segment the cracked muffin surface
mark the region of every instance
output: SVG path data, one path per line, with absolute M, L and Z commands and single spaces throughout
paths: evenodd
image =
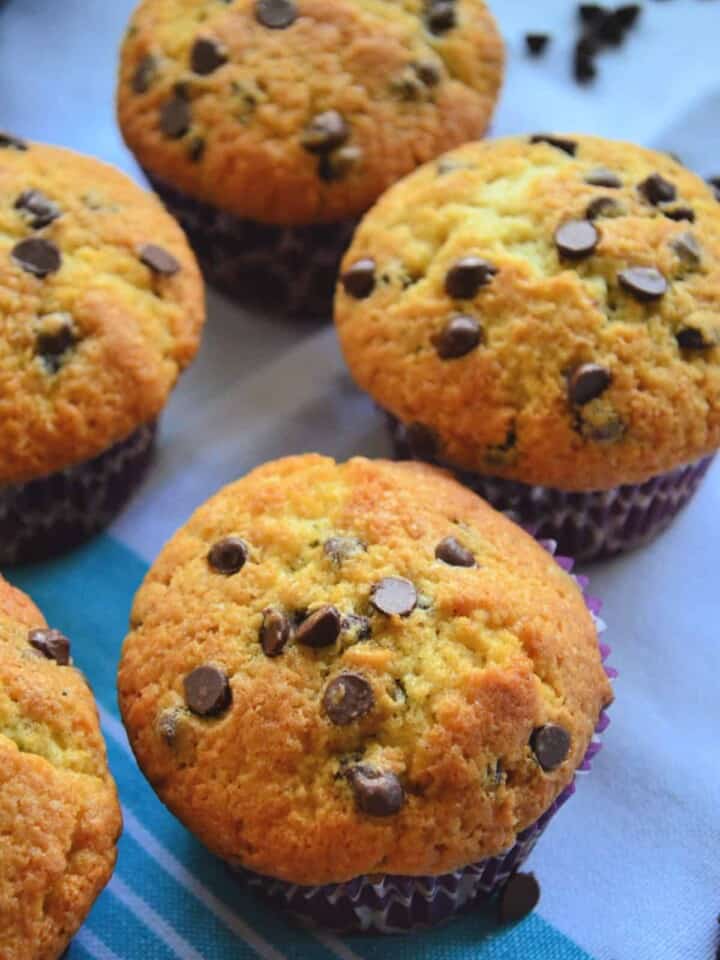
M 128 735 L 141 767 L 165 803 L 212 850 L 234 864 L 298 884 L 322 884 L 374 873 L 437 875 L 499 853 L 544 812 L 572 779 L 612 693 L 600 661 L 595 625 L 576 584 L 531 537 L 443 473 L 428 466 L 353 459 L 342 465 L 320 455 L 304 455 L 266 464 L 223 490 L 201 507 L 161 552 L 136 597 L 119 670 L 119 700 Z
M 362 222 L 345 257 L 335 303 L 336 323 L 345 357 L 356 382 L 406 427 L 419 455 L 472 471 L 568 490 L 601 490 L 644 480 L 713 453 L 720 444 L 720 207 L 711 187 L 666 154 L 588 136 L 541 134 L 467 145 L 418 170 L 387 192 Z
M 487 127 L 503 75 L 503 45 L 493 19 L 483 0 L 236 0 L 227 4 L 208 0 L 142 0 L 133 15 L 123 44 L 117 96 L 119 121 L 126 141 L 144 167 L 190 196 L 243 218 L 287 225 L 348 219 L 364 211 L 389 184 L 441 151 L 481 135 Z
M 0 838 L 0 956 L 5 960 L 56 960 L 67 946 L 113 871 L 121 822 L 118 798 L 108 768 L 94 700 L 83 675 L 71 665 L 68 640 L 57 631 L 50 630 L 39 611 L 26 596 L 0 578 Z
M 204 317 L 202 281 L 181 229 L 156 199 L 114 168 L 68 150 L 6 137 L 0 138 L 0 420 L 3 425 L 0 483 L 20 483 L 93 458 L 157 416 L 178 376 L 196 353 Z

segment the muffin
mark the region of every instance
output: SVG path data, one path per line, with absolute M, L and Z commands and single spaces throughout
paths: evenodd
M 357 219 L 392 182 L 443 151 L 484 134 L 503 78 L 503 45 L 492 17 L 482 0 L 410 0 L 368 3 L 350 0 L 143 0 L 135 11 L 122 48 L 117 101 L 121 132 L 161 197 L 185 227 L 208 279 L 231 297 L 295 317 L 329 317 L 339 261 Z
M 60 631 L 49 629 L 42 615 L 29 598 L 0 578 L 0 837 L 0 956 L 5 960 L 56 960 L 76 933 L 114 869 L 121 818 L 115 786 L 108 769 L 94 699 L 82 674 L 72 666 L 69 641 Z
M 0 564 L 40 559 L 69 548 L 108 524 L 143 476 L 151 457 L 156 421 L 179 374 L 195 355 L 204 318 L 203 286 L 197 265 L 178 226 L 157 200 L 114 169 L 86 156 L 2 134 L 0 138 L 0 418 L 3 439 L 0 448 Z
M 667 155 L 597 137 L 541 135 L 468 145 L 421 169 L 389 191 L 363 221 L 344 260 L 336 301 L 336 320 L 343 351 L 354 378 L 387 413 L 397 454 L 443 464 L 495 505 L 575 557 L 590 560 L 636 547 L 660 531 L 694 493 L 720 443 L 720 207 L 710 187 Z
M 164 803 L 207 846 L 289 910 L 336 929 L 403 930 L 440 921 L 473 900 L 491 898 L 519 867 L 550 817 L 571 792 L 575 772 L 597 748 L 592 739 L 612 695 L 599 650 L 596 626 L 577 584 L 530 536 L 441 471 L 425 465 L 354 459 L 342 465 L 316 454 L 270 462 L 220 491 L 166 545 L 136 596 L 119 669 L 119 702 L 138 763 Z

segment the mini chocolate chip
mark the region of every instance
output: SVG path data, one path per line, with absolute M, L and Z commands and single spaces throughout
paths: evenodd
M 530 741 L 530 747 L 542 769 L 546 772 L 551 772 L 558 768 L 566 759 L 570 751 L 571 739 L 569 732 L 562 726 L 550 723 L 539 727 L 533 731 Z
M 375 699 L 372 686 L 368 680 L 359 674 L 350 672 L 341 674 L 330 681 L 325 690 L 322 700 L 323 709 L 332 723 L 338 726 L 346 726 L 367 715 L 373 708 Z
M 344 179 L 354 168 L 358 166 L 362 158 L 362 152 L 360 148 L 352 145 L 346 145 L 328 154 L 320 155 L 318 162 L 318 175 L 324 182 L 334 182 Z
M 532 56 L 541 56 L 545 51 L 551 39 L 549 35 L 545 33 L 530 33 L 525 35 L 525 43 L 528 53 Z
M 247 561 L 249 553 L 247 545 L 242 539 L 236 536 L 228 536 L 216 542 L 211 548 L 207 556 L 208 564 L 217 572 L 227 576 L 238 573 L 244 566 Z
M 544 143 L 554 147 L 572 156 L 576 155 L 578 145 L 576 141 L 549 134 L 539 133 L 541 134 L 535 134 L 530 137 L 530 143 L 535 144 Z
M 183 682 L 186 703 L 189 709 L 197 715 L 205 717 L 219 715 L 228 709 L 232 701 L 232 693 L 227 676 L 221 669 L 212 665 L 204 665 L 197 668 L 185 677 Z
M 0 131 L 0 149 L 13 149 L 19 151 L 28 151 L 28 144 L 23 140 L 13 135 L 6 132 Z
M 315 648 L 330 646 L 336 642 L 342 629 L 342 618 L 336 607 L 329 605 L 325 605 L 316 610 L 304 619 L 295 631 L 295 641 L 300 644 Z
M 653 205 L 657 205 L 661 203 L 670 202 L 676 199 L 677 191 L 675 185 L 656 173 L 649 176 L 638 185 L 638 191 L 644 196 L 647 201 Z
M 586 219 L 592 221 L 599 218 L 606 217 L 614 217 L 623 216 L 625 211 L 621 204 L 613 197 L 601 196 L 596 198 L 589 203 L 585 213 Z
M 405 428 L 405 436 L 412 457 L 424 460 L 433 460 L 437 455 L 439 448 L 439 443 L 436 435 L 431 428 L 419 422 L 415 422 L 408 424 Z
M 355 537 L 334 536 L 325 541 L 323 545 L 323 551 L 336 565 L 340 565 L 346 559 L 365 550 L 365 546 L 362 541 Z
M 498 902 L 500 923 L 509 924 L 518 922 L 530 914 L 538 904 L 540 897 L 540 887 L 533 873 L 522 873 L 516 872 L 509 878 L 502 891 Z
M 38 277 L 43 278 L 50 274 L 59 270 L 62 262 L 60 251 L 53 242 L 41 238 L 33 237 L 18 242 L 11 251 L 11 256 L 23 270 Z
M 588 220 L 576 220 L 564 223 L 556 230 L 554 239 L 559 255 L 567 259 L 578 260 L 592 255 L 598 245 L 600 237 L 596 227 Z
M 453 359 L 463 357 L 477 347 L 482 339 L 482 329 L 479 323 L 472 317 L 459 315 L 450 319 L 440 333 L 432 338 L 438 354 L 441 359 Z
M 401 99 L 407 101 L 417 101 L 423 99 L 426 94 L 426 87 L 417 74 L 416 71 L 409 67 L 404 70 L 400 75 L 391 81 L 391 90 Z
M 583 36 L 576 44 L 573 53 L 573 73 L 577 83 L 586 84 L 594 80 L 597 74 L 597 69 L 595 63 L 596 50 L 594 42 Z
M 188 157 L 192 163 L 196 163 L 200 161 L 204 154 L 206 146 L 204 138 L 197 136 L 193 138 L 188 146 Z
M 70 643 L 67 637 L 59 630 L 46 628 L 36 628 L 30 630 L 28 634 L 28 641 L 30 645 L 48 659 L 54 660 L 59 666 L 67 666 L 70 662 Z
M 374 584 L 370 594 L 370 602 L 376 610 L 387 615 L 408 616 L 415 608 L 418 599 L 415 587 L 409 580 L 399 577 L 386 577 Z
M 621 286 L 638 300 L 642 302 L 648 302 L 662 297 L 667 290 L 667 281 L 661 272 L 654 268 L 636 267 L 626 269 L 617 274 Z
M 67 317 L 53 327 L 46 330 L 41 330 L 37 335 L 35 347 L 36 354 L 42 358 L 48 368 L 54 373 L 60 368 L 60 357 L 77 342 L 71 318 Z
M 570 403 L 575 406 L 582 406 L 599 397 L 610 385 L 612 378 L 610 371 L 596 363 L 585 363 L 573 370 L 568 379 L 568 398 Z
M 190 106 L 185 97 L 176 93 L 175 97 L 163 103 L 160 113 L 160 128 L 167 137 L 173 139 L 179 139 L 187 133 L 191 123 L 191 115 Z
M 48 225 L 61 216 L 61 211 L 58 205 L 37 189 L 30 189 L 22 192 L 15 201 L 14 208 L 30 215 L 26 218 L 33 229 L 40 229 Z
M 354 795 L 355 803 L 360 811 L 373 816 L 382 817 L 395 815 L 399 812 L 404 804 L 405 796 L 403 788 L 397 776 L 392 771 L 382 771 L 375 767 L 368 764 L 357 764 L 347 769 L 346 776 Z
M 357 299 L 365 299 L 371 295 L 375 287 L 375 274 L 376 264 L 374 260 L 369 258 L 363 258 L 351 265 L 341 276 L 341 282 L 347 294 Z
M 678 345 L 683 349 L 688 350 L 701 351 L 711 349 L 716 346 L 715 342 L 707 340 L 702 330 L 688 326 L 678 330 L 675 335 Z
M 420 61 L 411 65 L 420 79 L 427 87 L 433 87 L 440 83 L 441 77 L 441 69 L 439 65 L 432 61 Z
M 268 608 L 263 613 L 263 620 L 260 630 L 259 638 L 263 652 L 269 657 L 276 657 L 282 653 L 290 638 L 292 631 L 292 626 L 287 616 L 279 610 Z
M 291 0 L 256 0 L 255 7 L 255 16 L 259 23 L 266 27 L 273 29 L 283 29 L 293 24 L 298 15 L 296 3 Z
M 611 170 L 602 167 L 598 167 L 588 172 L 584 177 L 584 182 L 589 185 L 603 187 L 610 189 L 618 189 L 622 187 L 622 182 L 619 176 Z
M 200 75 L 207 75 L 212 73 L 227 62 L 227 55 L 220 43 L 213 38 L 199 37 L 195 41 L 192 47 L 190 57 L 190 64 L 193 72 Z
M 678 207 L 673 209 L 667 209 L 663 211 L 664 216 L 676 222 L 686 221 L 691 222 L 695 222 L 696 216 L 694 210 L 689 207 Z
M 695 235 L 689 231 L 687 231 L 673 238 L 670 242 L 671 247 L 679 257 L 687 263 L 693 266 L 697 266 L 702 261 L 702 249 L 700 244 Z
M 320 154 L 327 153 L 344 144 L 348 138 L 350 133 L 349 127 L 340 113 L 335 110 L 329 110 L 315 116 L 305 128 L 301 136 L 301 144 L 308 152 Z
M 445 563 L 452 566 L 467 567 L 471 567 L 475 566 L 475 556 L 470 550 L 462 546 L 455 537 L 449 536 L 439 542 L 435 549 L 435 557 Z
M 181 266 L 178 260 L 165 249 L 153 243 L 148 243 L 141 246 L 138 251 L 140 261 L 149 268 L 156 273 L 165 276 L 171 276 L 180 271 Z
M 445 33 L 454 27 L 457 21 L 456 16 L 455 3 L 441 0 L 441 2 L 432 2 L 426 14 L 426 24 L 431 33 L 438 34 Z
M 472 255 L 458 259 L 447 272 L 445 280 L 445 292 L 454 299 L 473 299 L 482 287 L 490 284 L 494 276 L 498 273 L 498 269 L 486 260 Z
M 157 71 L 157 60 L 152 54 L 148 54 L 141 59 L 137 65 L 133 73 L 131 83 L 133 92 L 137 94 L 143 94 L 147 92 L 155 78 Z

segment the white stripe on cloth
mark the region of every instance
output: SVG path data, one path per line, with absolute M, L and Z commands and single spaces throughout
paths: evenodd
M 96 960 L 121 960 L 121 958 L 101 940 L 87 927 L 84 927 L 75 935 L 75 940 L 83 949 L 86 952 Z
M 116 873 L 110 881 L 107 889 L 114 896 L 142 923 L 178 957 L 182 960 L 204 960 L 201 954 L 171 926 L 145 901 L 128 887 Z

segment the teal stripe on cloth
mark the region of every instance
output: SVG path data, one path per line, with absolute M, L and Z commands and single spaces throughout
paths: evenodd
M 185 960 L 239 960 L 259 956 L 272 960 L 380 960 L 387 957 L 417 960 L 588 960 L 588 955 L 536 914 L 513 928 L 498 932 L 478 915 L 469 914 L 440 929 L 408 937 L 396 938 L 359 936 L 341 940 L 329 934 L 315 934 L 298 927 L 235 882 L 228 868 L 204 849 L 162 806 L 134 763 L 117 711 L 114 674 L 133 596 L 148 568 L 136 555 L 106 535 L 68 556 L 49 563 L 11 570 L 9 579 L 32 596 L 51 624 L 71 636 L 75 662 L 88 676 L 99 704 L 111 768 L 117 781 L 125 814 L 125 827 L 116 874 L 90 914 L 86 928 L 70 949 L 67 960 L 171 960 L 177 956 Z

